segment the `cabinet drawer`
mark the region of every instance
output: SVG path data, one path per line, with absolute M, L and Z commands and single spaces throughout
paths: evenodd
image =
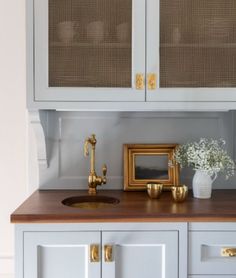
M 236 247 L 236 231 L 193 231 L 189 233 L 189 274 L 199 275 L 202 274 L 231 275 L 236 274 L 236 255 L 232 256 L 235 251 Z M 233 248 L 232 253 L 225 256 L 221 252 L 226 249 Z

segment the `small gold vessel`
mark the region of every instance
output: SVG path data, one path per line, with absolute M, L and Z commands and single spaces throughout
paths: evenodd
M 150 198 L 154 198 L 152 199 L 157 198 L 155 199 L 159 198 L 162 192 L 163 186 L 163 184 L 155 183 L 147 183 L 146 188 L 147 186 L 147 192 Z
M 179 186 L 174 186 L 171 188 L 172 194 L 172 196 L 175 202 L 181 202 L 185 201 L 186 197 L 187 199 L 188 191 L 188 187 L 185 185 L 177 185 Z

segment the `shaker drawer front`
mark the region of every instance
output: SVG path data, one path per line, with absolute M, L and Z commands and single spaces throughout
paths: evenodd
M 203 231 L 199 231 L 195 232 L 193 231 L 189 233 L 189 274 L 199 275 L 202 274 L 231 275 L 236 274 L 236 231 L 219 231 L 208 231 L 210 232 Z

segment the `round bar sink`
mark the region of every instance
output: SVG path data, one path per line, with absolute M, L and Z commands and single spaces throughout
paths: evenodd
M 75 208 L 86 209 L 91 209 L 108 208 L 116 205 L 120 202 L 119 199 L 113 197 L 105 196 L 100 196 L 94 195 L 96 196 L 75 196 L 64 199 L 62 202 L 63 205 Z

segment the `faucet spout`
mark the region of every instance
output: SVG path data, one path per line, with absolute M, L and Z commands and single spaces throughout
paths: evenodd
M 106 184 L 107 181 L 106 176 L 107 171 L 107 167 L 104 163 L 103 169 L 102 167 L 103 175 L 104 176 L 97 176 L 95 169 L 95 149 L 97 141 L 96 138 L 95 134 L 92 134 L 91 137 L 86 138 L 84 145 L 84 155 L 87 156 L 89 155 L 89 145 L 91 145 L 91 152 L 90 169 L 90 173 L 88 179 L 89 194 L 94 195 L 96 195 L 97 191 L 96 189 L 98 185 Z
M 89 136 L 85 141 L 84 146 L 84 155 L 87 156 L 89 155 L 89 143 L 91 146 L 91 153 L 90 168 L 90 172 L 95 173 L 95 147 L 97 142 L 96 137 L 95 133 L 94 135 L 93 133 L 90 138 Z

